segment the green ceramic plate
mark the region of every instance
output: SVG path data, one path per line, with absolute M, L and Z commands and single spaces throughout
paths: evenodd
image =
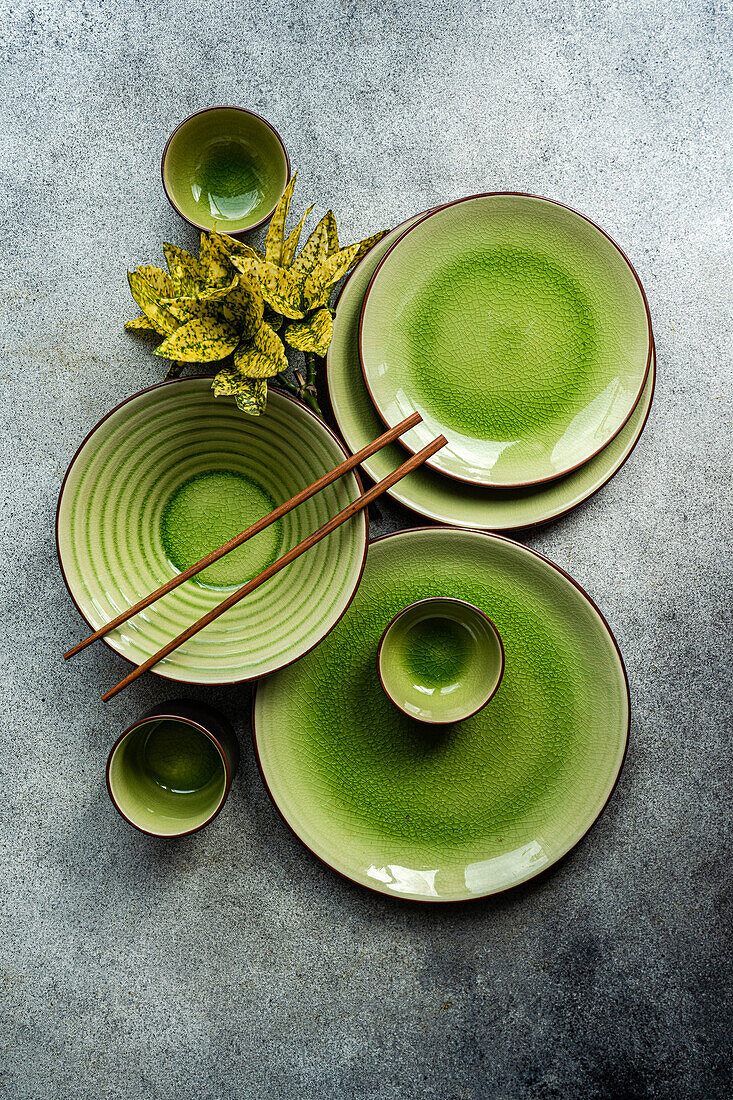
M 655 383 L 655 364 L 652 356 L 652 364 L 642 395 L 625 427 L 599 454 L 570 474 L 545 484 L 517 489 L 496 489 L 459 482 L 424 467 L 405 478 L 389 491 L 392 497 L 427 518 L 459 526 L 497 530 L 516 530 L 537 525 L 560 516 L 589 498 L 611 478 L 625 462 L 639 438 L 649 414 Z M 393 231 L 370 251 L 347 282 L 338 300 L 333 337 L 327 360 L 327 377 L 330 400 L 340 432 L 353 453 L 383 432 L 383 425 L 372 404 L 362 376 L 358 353 L 358 324 L 365 291 L 381 258 L 408 227 L 419 219 L 420 215 Z M 384 477 L 404 460 L 404 453 L 398 445 L 391 445 L 361 464 L 363 469 L 376 481 Z
M 403 234 L 380 263 L 365 296 L 361 315 L 360 352 L 366 383 L 379 414 L 391 426 L 418 409 L 424 421 L 401 440 L 413 452 L 442 432 L 450 442 L 428 462 L 449 477 L 481 485 L 511 487 L 545 482 L 578 468 L 611 441 L 629 418 L 644 388 L 652 355 L 651 325 L 644 290 L 626 257 L 602 230 L 578 213 L 550 200 L 510 192 L 469 197 L 433 211 Z
M 209 375 L 160 384 L 129 398 L 102 420 L 83 443 L 64 478 L 57 513 L 57 544 L 60 564 L 70 594 L 89 626 L 95 629 L 263 515 L 342 461 L 345 453 L 333 433 L 301 403 L 271 390 L 266 414 L 256 419 L 240 413 L 229 398 L 214 398 Z M 324 637 L 343 614 L 359 583 L 368 542 L 368 522 L 363 511 L 259 588 L 155 667 L 155 673 L 177 681 L 218 684 L 256 678 L 299 658 Z M 356 498 L 360 491 L 357 478 L 349 474 L 104 638 L 120 654 L 137 665 L 220 601 Z
M 557 861 L 589 830 L 613 791 L 626 751 L 629 721 L 629 695 L 624 666 L 613 636 L 598 609 L 570 577 L 540 555 L 501 536 L 468 530 L 426 528 L 400 532 L 372 543 L 360 587 L 346 615 L 322 645 L 297 664 L 258 684 L 254 708 L 254 739 L 264 780 L 285 821 L 314 853 L 342 875 L 380 892 L 425 901 L 453 901 L 496 893 L 527 880 Z M 375 657 L 382 631 L 396 612 L 415 600 L 446 594 L 472 602 L 491 616 L 504 642 L 505 672 L 496 695 L 480 713 L 456 725 L 438 728 L 415 722 L 396 709 L 380 688 Z

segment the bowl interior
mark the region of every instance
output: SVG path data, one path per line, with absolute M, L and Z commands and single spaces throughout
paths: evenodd
M 497 630 L 489 618 L 477 608 L 461 600 L 435 598 L 418 602 L 406 608 L 394 618 L 385 631 L 378 653 L 379 673 L 385 691 L 396 705 L 411 717 L 428 723 L 443 723 L 459 721 L 477 712 L 495 692 L 501 679 L 504 664 L 503 647 Z
M 109 790 L 115 804 L 125 818 L 143 831 L 160 836 L 174 836 L 200 828 L 216 814 L 227 793 L 225 762 L 219 746 L 197 725 L 178 719 L 156 717 L 138 723 L 123 735 L 111 752 L 108 767 Z
M 69 591 L 91 627 L 98 627 L 343 461 L 344 451 L 327 427 L 297 401 L 271 390 L 265 415 L 254 418 L 239 412 L 230 398 L 214 398 L 209 377 L 198 377 L 155 386 L 120 405 L 89 435 L 70 467 L 60 496 L 57 524 L 59 558 Z M 255 678 L 297 659 L 326 635 L 347 607 L 360 578 L 367 542 L 367 516 L 360 512 L 157 665 L 156 673 L 181 682 L 222 683 Z M 351 473 L 316 495 L 198 577 L 188 581 L 105 638 L 116 651 L 136 665 L 317 528 L 359 495 L 358 481 Z
M 281 140 L 275 131 L 264 119 L 246 110 L 232 107 L 216 107 L 197 113 L 180 125 L 173 134 L 164 154 L 162 170 L 164 184 L 169 197 L 182 216 L 197 227 L 208 230 L 216 227 L 227 234 L 241 232 L 262 222 L 271 214 L 286 186 L 289 174 L 288 159 Z

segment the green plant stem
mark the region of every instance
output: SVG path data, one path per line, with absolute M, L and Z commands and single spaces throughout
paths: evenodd
M 312 392 L 298 374 L 301 384 L 297 385 L 282 374 L 279 374 L 272 380 L 282 389 L 296 397 L 309 407 L 322 419 L 323 417 L 317 398 L 314 386 Z
M 300 391 L 298 387 L 283 374 L 278 374 L 275 379 L 276 383 L 287 392 L 298 397 L 300 396 Z
M 322 414 L 318 403 L 316 382 L 317 374 L 318 357 L 313 352 L 305 352 L 306 368 L 306 378 L 302 396 L 304 401 L 322 418 Z
M 306 379 L 306 386 L 315 393 L 317 365 L 317 359 L 315 353 L 310 352 L 306 352 L 305 357 L 307 370 Z

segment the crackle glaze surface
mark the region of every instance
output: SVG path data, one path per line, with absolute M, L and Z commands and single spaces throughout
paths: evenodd
M 300 404 L 274 391 L 270 394 L 266 418 L 246 417 L 227 399 L 213 397 L 210 377 L 196 377 L 158 386 L 135 396 L 112 412 L 86 440 L 69 469 L 60 497 L 57 524 L 58 553 L 69 590 L 88 624 L 95 629 L 205 553 L 244 528 L 342 461 L 345 452 L 327 427 Z M 254 678 L 294 660 L 318 642 L 344 611 L 358 583 L 368 537 L 365 513 L 353 518 L 152 669 L 173 680 L 214 684 Z M 224 591 L 240 585 L 329 519 L 360 493 L 355 476 L 347 475 L 247 542 L 234 561 L 229 557 L 190 580 L 105 637 L 113 649 L 137 665 L 223 599 Z M 171 561 L 172 548 L 181 560 Z
M 549 200 L 518 194 L 481 195 L 436 209 L 403 234 L 379 265 L 362 306 L 360 351 L 365 380 L 380 416 L 391 426 L 417 409 L 424 421 L 402 439 L 414 451 L 443 431 L 449 444 L 428 461 L 434 468 L 454 478 L 483 485 L 510 486 L 540 483 L 569 472 L 593 456 L 621 430 L 639 399 L 648 374 L 652 339 L 648 312 L 641 285 L 622 253 L 602 231 L 577 213 Z
M 546 522 L 585 501 L 607 482 L 626 460 L 644 428 L 652 402 L 656 372 L 654 353 L 649 373 L 642 395 L 626 425 L 600 453 L 571 473 L 550 482 L 534 486 L 510 489 L 493 488 L 457 481 L 425 466 L 407 476 L 388 492 L 393 498 L 425 517 L 458 526 L 496 530 L 513 530 Z M 358 450 L 382 432 L 383 425 L 372 403 L 362 375 L 358 351 L 358 324 L 365 292 L 378 263 L 403 232 L 423 216 L 419 215 L 395 229 L 370 250 L 347 282 L 338 300 L 332 342 L 328 352 L 327 371 L 329 397 L 341 434 L 353 452 Z M 384 477 L 404 460 L 404 451 L 398 444 L 384 448 L 360 465 L 376 481 Z
M 264 779 L 282 815 L 307 846 L 340 873 L 372 889 L 419 900 L 446 901 L 492 894 L 520 883 L 552 864 L 583 836 L 603 808 L 615 784 L 626 750 L 629 714 L 628 686 L 618 649 L 601 615 L 574 583 L 549 562 L 519 544 L 486 533 L 435 528 L 401 532 L 371 544 L 360 589 L 346 615 L 322 645 L 297 664 L 258 684 L 254 712 L 254 737 Z M 403 715 L 380 690 L 375 663 L 377 644 L 390 618 L 410 602 L 435 595 L 455 595 L 483 609 L 495 623 L 504 643 L 506 667 L 499 689 L 486 708 L 460 724 L 429 728 Z

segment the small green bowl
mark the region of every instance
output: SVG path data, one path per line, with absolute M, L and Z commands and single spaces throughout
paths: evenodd
M 497 691 L 504 671 L 504 648 L 496 626 L 484 612 L 466 601 L 447 597 L 433 597 L 410 604 L 396 615 L 386 627 L 379 644 L 377 656 L 378 673 L 384 691 L 396 706 L 412 719 L 431 724 L 455 723 L 472 716 L 482 709 Z
M 110 751 L 106 770 L 107 785 L 111 800 L 123 818 L 140 831 L 156 837 L 178 837 L 198 831 L 214 819 L 226 801 L 239 760 L 238 746 L 234 732 L 224 717 L 208 706 L 187 700 L 175 700 L 155 707 L 122 733 Z
M 255 112 L 232 106 L 215 106 L 198 111 L 182 122 L 172 133 L 162 154 L 161 173 L 165 193 L 174 209 L 192 226 L 208 231 L 214 228 L 231 235 L 237 235 L 261 225 L 270 218 L 290 178 L 290 161 L 282 139 L 272 125 Z
M 257 418 L 240 413 L 231 397 L 214 398 L 209 375 L 163 383 L 132 396 L 107 415 L 88 436 L 73 459 L 62 486 L 57 513 L 57 547 L 62 572 L 73 601 L 94 630 L 315 481 L 347 457 L 344 448 L 324 422 L 297 400 L 271 388 L 266 412 Z M 255 679 L 297 659 L 323 639 L 345 611 L 359 584 L 367 549 L 368 520 L 363 510 L 153 667 L 152 673 L 181 682 L 219 684 Z M 355 472 L 346 475 L 109 634 L 103 641 L 136 666 L 331 518 L 360 495 L 360 484 Z

